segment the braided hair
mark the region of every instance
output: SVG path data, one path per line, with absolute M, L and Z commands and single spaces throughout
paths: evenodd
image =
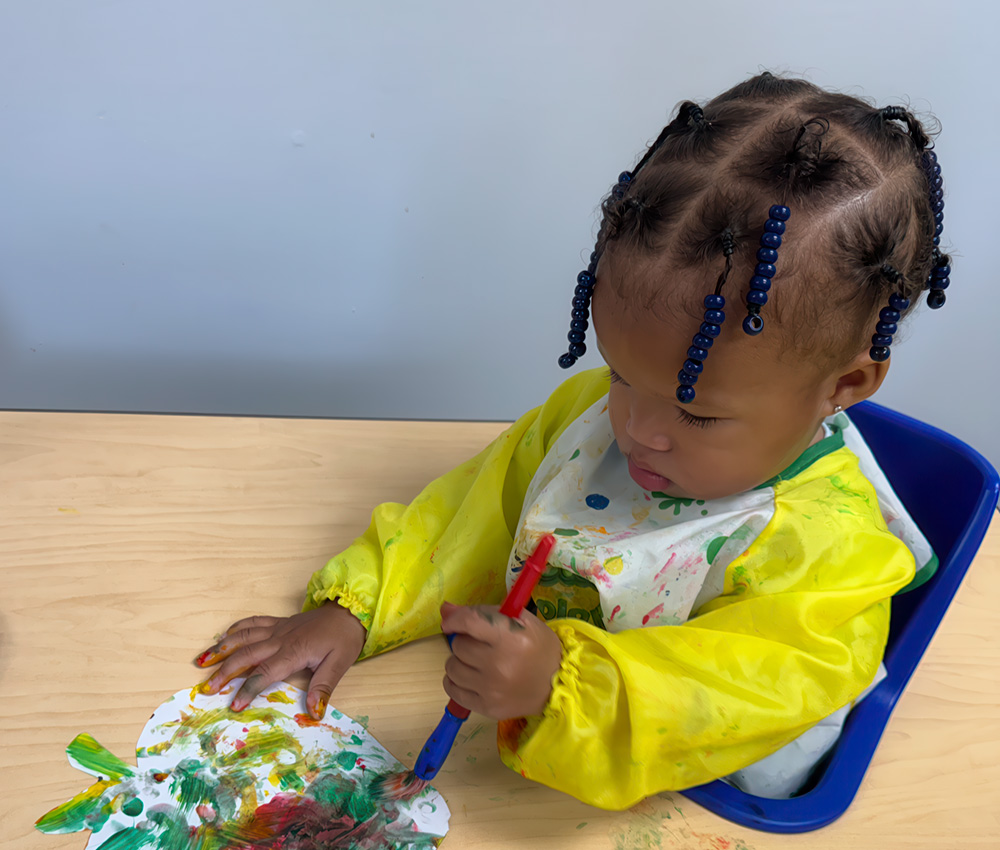
M 932 289 L 927 301 L 933 308 L 942 305 L 950 271 L 948 256 L 938 249 L 944 213 L 940 169 L 923 125 L 909 110 L 896 106 L 879 109 L 858 98 L 824 90 L 804 80 L 777 77 L 765 72 L 732 88 L 702 106 L 686 100 L 631 172 L 624 172 L 602 204 L 602 220 L 590 266 L 578 278 L 570 351 L 559 360 L 567 368 L 585 351 L 584 338 L 597 265 L 603 256 L 615 263 L 661 258 L 676 269 L 694 269 L 717 263 L 721 269 L 716 296 L 728 278 L 732 295 L 746 296 L 758 245 L 772 205 L 785 205 L 794 211 L 794 233 L 787 238 L 768 316 L 781 329 L 783 344 L 825 360 L 847 362 L 863 348 L 882 306 L 892 297 L 908 313 L 923 289 Z M 646 309 L 676 311 L 671 287 L 616 275 L 608 281 L 618 296 Z

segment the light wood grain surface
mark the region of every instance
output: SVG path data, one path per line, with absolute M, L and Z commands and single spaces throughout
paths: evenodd
M 85 847 L 87 833 L 47 837 L 32 828 L 37 817 L 87 787 L 90 777 L 68 766 L 63 749 L 78 732 L 89 732 L 116 754 L 134 763 L 134 742 L 151 711 L 171 694 L 202 679 L 191 660 L 234 620 L 251 613 L 287 614 L 298 610 L 308 576 L 366 526 L 371 506 L 383 500 L 408 501 L 431 478 L 476 452 L 504 428 L 498 424 L 289 420 L 248 418 L 0 412 L 0 847 L 52 849 Z M 737 850 L 776 848 L 998 848 L 1000 839 L 1000 523 L 996 522 L 896 711 L 855 802 L 845 816 L 824 830 L 799 836 L 772 835 L 735 826 L 675 793 L 657 796 L 624 813 L 606 813 L 523 779 L 501 765 L 495 751 L 495 724 L 473 714 L 436 782 L 453 812 L 445 848 L 571 848 Z M 373 734 L 407 764 L 439 718 L 446 699 L 440 684 L 447 647 L 440 638 L 418 642 L 353 667 L 335 693 L 331 703 L 354 718 L 365 718 Z

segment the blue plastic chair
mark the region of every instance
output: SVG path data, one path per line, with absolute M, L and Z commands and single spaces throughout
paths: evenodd
M 718 780 L 681 793 L 710 810 L 741 825 L 770 832 L 797 833 L 824 827 L 844 813 L 854 798 L 893 709 L 943 617 L 985 535 L 997 503 L 1000 486 L 997 471 L 977 451 L 943 431 L 873 403 L 867 402 L 851 407 L 850 414 L 897 493 L 933 547 L 941 562 L 935 575 L 924 585 L 893 599 L 890 631 L 885 658 L 888 676 L 850 713 L 839 741 L 813 778 L 810 789 L 793 798 L 780 800 L 755 797 Z

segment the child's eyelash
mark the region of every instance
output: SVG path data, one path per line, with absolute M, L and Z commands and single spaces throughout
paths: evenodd
M 717 417 L 703 417 L 695 416 L 682 409 L 677 409 L 678 418 L 687 425 L 700 428 L 706 428 L 717 421 Z
M 717 421 L 717 417 L 702 417 L 696 416 L 682 409 L 677 408 L 677 417 L 685 424 L 693 427 L 706 428 Z M 628 386 L 622 377 L 610 367 L 608 367 L 608 377 L 612 383 L 619 383 Z
M 608 377 L 612 383 L 619 383 L 627 385 L 623 378 L 616 372 L 610 367 L 608 367 Z

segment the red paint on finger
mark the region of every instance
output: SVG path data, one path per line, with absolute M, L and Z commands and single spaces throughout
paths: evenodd
M 204 652 L 195 659 L 196 665 L 200 666 L 204 666 L 208 663 L 208 659 L 214 657 L 215 653 L 210 649 Z

